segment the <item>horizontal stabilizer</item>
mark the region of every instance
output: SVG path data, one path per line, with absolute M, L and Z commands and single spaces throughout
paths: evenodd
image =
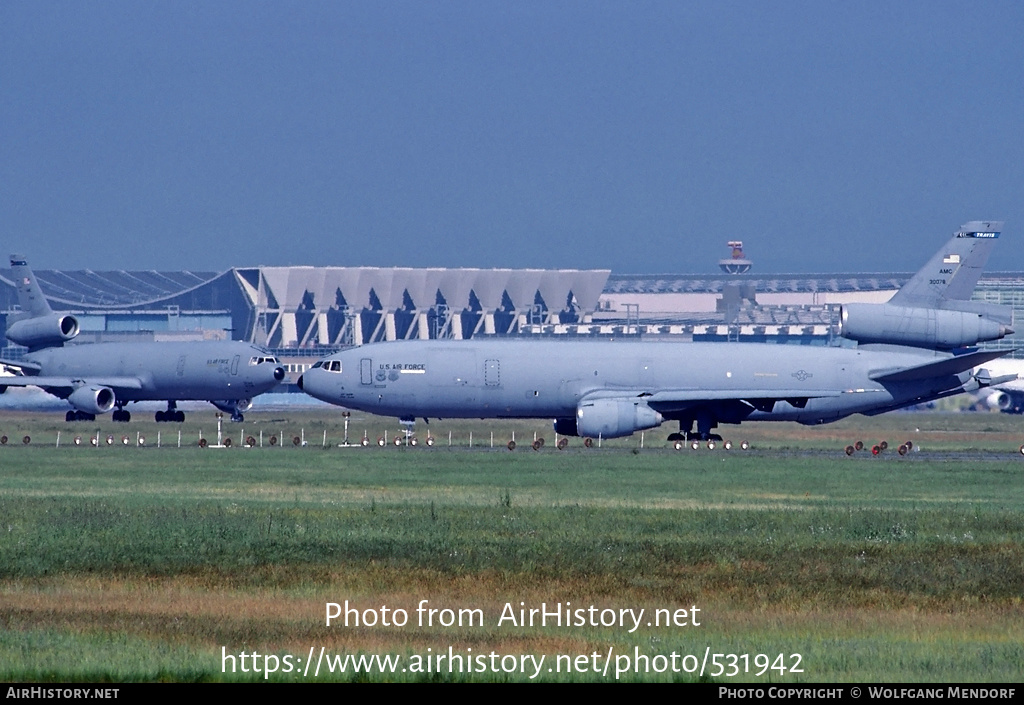
M 914 367 L 875 371 L 868 376 L 872 379 L 879 382 L 905 382 L 954 375 L 966 371 L 1012 352 L 1011 350 L 1001 350 L 999 351 L 981 351 L 925 363 Z
M 0 365 L 4 366 L 13 370 L 24 371 L 26 370 L 32 373 L 37 373 L 43 368 L 39 363 L 31 362 L 24 360 L 10 360 L 0 359 Z
M 988 387 L 1001 385 L 1018 380 L 1018 375 L 1014 374 L 1003 375 L 998 377 L 992 378 L 987 369 L 982 369 L 974 376 L 981 387 Z

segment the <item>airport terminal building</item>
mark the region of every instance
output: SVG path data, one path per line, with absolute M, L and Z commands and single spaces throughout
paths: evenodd
M 251 341 L 270 348 L 284 360 L 293 360 L 291 372 L 301 371 L 303 362 L 352 345 L 399 339 L 464 339 L 479 336 L 556 336 L 673 338 L 678 340 L 747 341 L 810 345 L 829 345 L 837 333 L 838 303 L 887 301 L 913 273 L 815 274 L 620 275 L 604 270 L 477 269 L 338 267 L 251 267 L 220 272 L 90 271 L 37 270 L 36 277 L 53 310 L 74 313 L 82 326 L 79 341 L 236 339 Z M 1014 307 L 1017 320 L 1024 320 L 1024 272 L 998 272 L 982 276 L 973 299 Z M 0 270 L 0 332 L 6 331 L 7 317 L 19 309 L 11 270 Z M 1024 331 L 984 347 L 1007 349 L 1024 346 Z M 15 360 L 23 350 L 9 344 L 2 356 Z

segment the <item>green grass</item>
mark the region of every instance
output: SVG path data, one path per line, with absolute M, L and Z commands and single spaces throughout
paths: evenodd
M 1014 419 L 997 415 L 902 414 L 810 430 L 787 425 L 749 427 L 753 451 L 671 451 L 660 433 L 616 441 L 604 448 L 555 450 L 549 433 L 544 450 L 504 450 L 505 436 L 530 439 L 544 427 L 526 422 L 505 425 L 495 450 L 464 447 L 469 434 L 489 440 L 491 423 L 453 423 L 459 443 L 413 448 L 340 448 L 340 418 L 299 415 L 295 418 L 247 418 L 247 431 L 305 436 L 310 445 L 244 449 L 154 448 L 145 424 L 129 427 L 147 435 L 147 446 L 75 447 L 63 443 L 68 427 L 32 415 L 7 421 L 33 435 L 32 445 L 0 447 L 0 678 L 7 680 L 250 680 L 253 674 L 221 673 L 220 649 L 306 656 L 311 647 L 337 653 L 420 655 L 453 649 L 510 654 L 675 653 L 802 654 L 803 673 L 770 673 L 772 681 L 1005 681 L 1018 679 L 1024 640 L 1024 460 L 1016 450 Z M 701 607 L 701 626 L 637 628 L 497 626 L 504 605 L 565 603 L 636 609 Z M 325 603 L 350 601 L 360 609 L 403 608 L 412 615 L 423 598 L 436 607 L 481 609 L 485 627 L 326 627 Z M 319 680 L 527 680 L 523 675 L 374 673 L 321 675 Z M 844 456 L 845 440 L 885 438 L 893 445 L 913 436 L 922 450 L 907 456 Z M 625 680 L 696 680 L 696 674 L 629 675 Z M 605 680 L 600 674 L 542 674 L 545 680 Z M 61 448 L 39 440 L 61 430 Z M 966 456 L 948 453 L 959 446 L 977 449 Z M 767 680 L 750 674 L 718 680 Z M 312 680 L 278 673 L 279 681 Z M 99 427 L 120 437 L 125 427 Z M 198 423 L 182 432 L 197 439 Z

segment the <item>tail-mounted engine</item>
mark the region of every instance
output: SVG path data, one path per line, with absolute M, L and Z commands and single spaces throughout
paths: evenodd
M 841 307 L 840 336 L 862 343 L 882 343 L 945 350 L 972 346 L 984 341 L 996 340 L 1014 332 L 1006 320 L 997 320 L 979 312 L 973 311 L 905 307 L 888 304 L 846 304 Z
M 14 322 L 7 327 L 6 336 L 11 342 L 28 347 L 32 351 L 48 347 L 58 347 L 71 340 L 77 336 L 80 330 L 78 321 L 74 316 L 61 314 L 54 314 L 46 316 L 25 319 Z

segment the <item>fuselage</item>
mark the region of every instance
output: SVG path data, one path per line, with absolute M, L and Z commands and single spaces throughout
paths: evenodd
M 24 360 L 41 365 L 37 377 L 68 377 L 115 388 L 118 402 L 152 400 L 215 400 L 234 401 L 252 398 L 277 386 L 284 375 L 283 370 L 269 353 L 249 343 L 234 341 L 218 342 L 189 342 L 103 343 L 72 345 L 46 349 L 26 354 Z M 128 379 L 138 379 L 138 388 L 120 383 Z
M 640 399 L 669 419 L 695 418 L 705 408 L 715 422 L 734 423 L 743 420 L 790 420 L 810 424 L 825 423 L 856 413 L 885 411 L 943 396 L 959 389 L 972 375 L 968 372 L 887 384 L 872 380 L 872 373 L 907 368 L 950 357 L 945 353 L 903 348 L 883 351 L 853 348 L 784 346 L 767 344 L 616 341 L 530 341 L 505 339 L 481 341 L 412 341 L 366 345 L 330 356 L 305 373 L 299 383 L 307 394 L 329 402 L 374 413 L 401 417 L 526 418 L 573 418 L 584 401 L 601 398 Z

